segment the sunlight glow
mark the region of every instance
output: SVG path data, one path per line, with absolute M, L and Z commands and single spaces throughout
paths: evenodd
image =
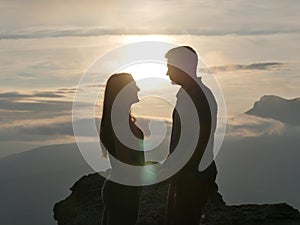
M 133 78 L 136 80 L 137 84 L 141 89 L 146 90 L 161 89 L 165 87 L 166 85 L 170 85 L 170 81 L 167 75 L 166 76 L 167 69 L 166 65 L 158 62 L 143 62 L 135 64 L 134 64 L 124 68 L 117 72 L 124 72 L 132 74 Z
M 172 36 L 168 35 L 123 35 L 122 38 L 122 42 L 125 44 L 133 43 L 137 42 L 150 41 L 155 41 L 168 42 L 172 42 L 173 39 Z

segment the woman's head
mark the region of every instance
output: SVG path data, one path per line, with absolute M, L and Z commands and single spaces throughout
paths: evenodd
M 139 90 L 131 74 L 125 73 L 118 73 L 118 74 L 111 75 L 107 81 L 105 90 L 104 95 L 103 107 L 103 111 L 100 130 L 100 138 L 106 149 L 112 148 L 113 141 L 112 137 L 113 132 L 111 120 L 112 109 L 114 104 L 116 104 L 116 108 L 118 113 L 123 113 L 124 115 L 119 116 L 127 116 L 124 114 L 129 112 L 131 105 L 139 101 L 137 95 L 137 93 Z
M 103 107 L 107 109 L 107 110 L 111 110 L 114 103 L 117 97 L 121 100 L 126 100 L 121 103 L 125 105 L 126 103 L 130 105 L 137 102 L 138 101 L 137 94 L 138 90 L 139 92 L 139 88 L 137 87 L 135 82 L 131 75 L 132 74 L 124 73 L 119 73 L 111 76 L 109 78 L 106 84 L 106 87 L 104 95 L 104 103 Z

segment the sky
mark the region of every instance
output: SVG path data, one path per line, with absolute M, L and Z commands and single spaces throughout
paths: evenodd
M 198 73 L 206 79 L 204 72 L 210 69 L 222 90 L 229 119 L 248 110 L 262 95 L 277 95 L 288 99 L 299 97 L 300 46 L 298 46 L 300 34 L 299 15 L 300 5 L 299 1 L 254 1 L 248 2 L 239 0 L 231 1 L 192 1 L 163 0 L 147 1 L 98 1 L 94 0 L 84 1 L 45 1 L 30 0 L 25 2 L 16 0 L 2 0 L 0 4 L 0 122 L 1 156 L 30 149 L 41 145 L 74 141 L 70 125 L 72 103 L 80 78 L 98 58 L 126 44 L 149 40 L 163 41 L 179 45 L 190 45 L 197 51 L 200 58 L 206 64 L 206 68 L 198 68 Z M 109 74 L 100 76 L 95 88 L 102 88 Z M 140 112 L 141 116 L 149 110 L 145 110 Z M 98 105 L 101 109 L 101 98 Z M 166 113 L 170 113 L 169 107 Z
M 151 33 L 180 34 L 188 34 L 223 35 L 231 33 L 241 35 L 253 35 L 283 33 L 297 33 L 299 30 L 299 17 L 298 13 L 299 9 L 299 2 L 295 0 L 291 0 L 283 2 L 277 0 L 273 1 L 269 0 L 261 1 L 255 0 L 250 2 L 246 2 L 242 0 L 226 0 L 222 1 L 210 0 L 204 1 L 189 0 L 184 2 L 176 0 L 155 0 L 150 2 L 133 0 L 129 2 L 119 1 L 88 0 L 83 2 L 78 0 L 68 1 L 63 1 L 55 0 L 50 2 L 42 0 L 30 0 L 25 2 L 16 0 L 9 1 L 3 0 L 0 7 L 2 11 L 0 19 L 3 21 L 1 25 L 2 37 L 9 37 L 9 35 L 16 37 L 24 35 L 28 37 L 36 35 L 39 36 L 62 36 L 75 34 L 79 35 L 92 34 L 95 32 L 101 34 L 147 34 Z

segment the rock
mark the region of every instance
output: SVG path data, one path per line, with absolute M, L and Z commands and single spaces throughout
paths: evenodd
M 293 125 L 299 126 L 300 124 L 299 116 L 298 116 L 300 112 L 300 98 L 290 99 L 285 99 L 277 96 L 271 95 L 265 95 L 258 100 L 260 101 L 256 101 L 253 107 L 253 108 L 244 113 L 264 118 L 271 118 L 288 124 Z
M 300 216 L 299 211 L 284 203 L 278 204 L 266 204 L 260 205 L 252 204 L 233 206 L 227 206 L 223 200 L 221 194 L 217 192 L 216 193 L 206 207 L 205 214 L 203 221 L 203 225 L 300 225 Z M 95 173 L 83 177 L 79 180 L 70 188 L 72 192 L 66 199 L 55 204 L 54 209 L 54 217 L 57 221 L 59 225 L 100 225 L 102 215 L 103 205 L 101 198 L 101 189 L 104 179 L 101 175 Z M 167 194 L 167 185 L 153 186 L 145 187 L 142 195 L 139 217 L 137 225 L 160 225 L 164 224 L 165 218 L 165 206 Z
M 235 206 L 227 206 L 218 211 L 210 210 L 206 213 L 206 217 L 204 219 L 204 224 L 207 225 L 258 225 L 300 225 L 300 216 L 299 211 L 284 203 L 280 204 L 265 204 L 261 205 L 251 204 Z

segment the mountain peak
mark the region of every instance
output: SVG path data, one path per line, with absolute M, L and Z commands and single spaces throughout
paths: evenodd
M 273 95 L 265 95 L 258 99 L 260 100 L 255 102 L 253 107 L 249 110 L 244 113 L 248 114 L 253 115 L 264 118 L 270 118 L 278 120 L 284 123 L 287 123 L 293 125 L 300 125 L 299 115 L 300 113 L 300 98 L 288 99 Z
M 265 95 L 261 97 L 260 100 L 261 101 L 268 101 L 273 100 L 274 101 L 278 100 L 279 101 L 284 101 L 288 99 L 285 99 L 279 96 L 273 95 Z

